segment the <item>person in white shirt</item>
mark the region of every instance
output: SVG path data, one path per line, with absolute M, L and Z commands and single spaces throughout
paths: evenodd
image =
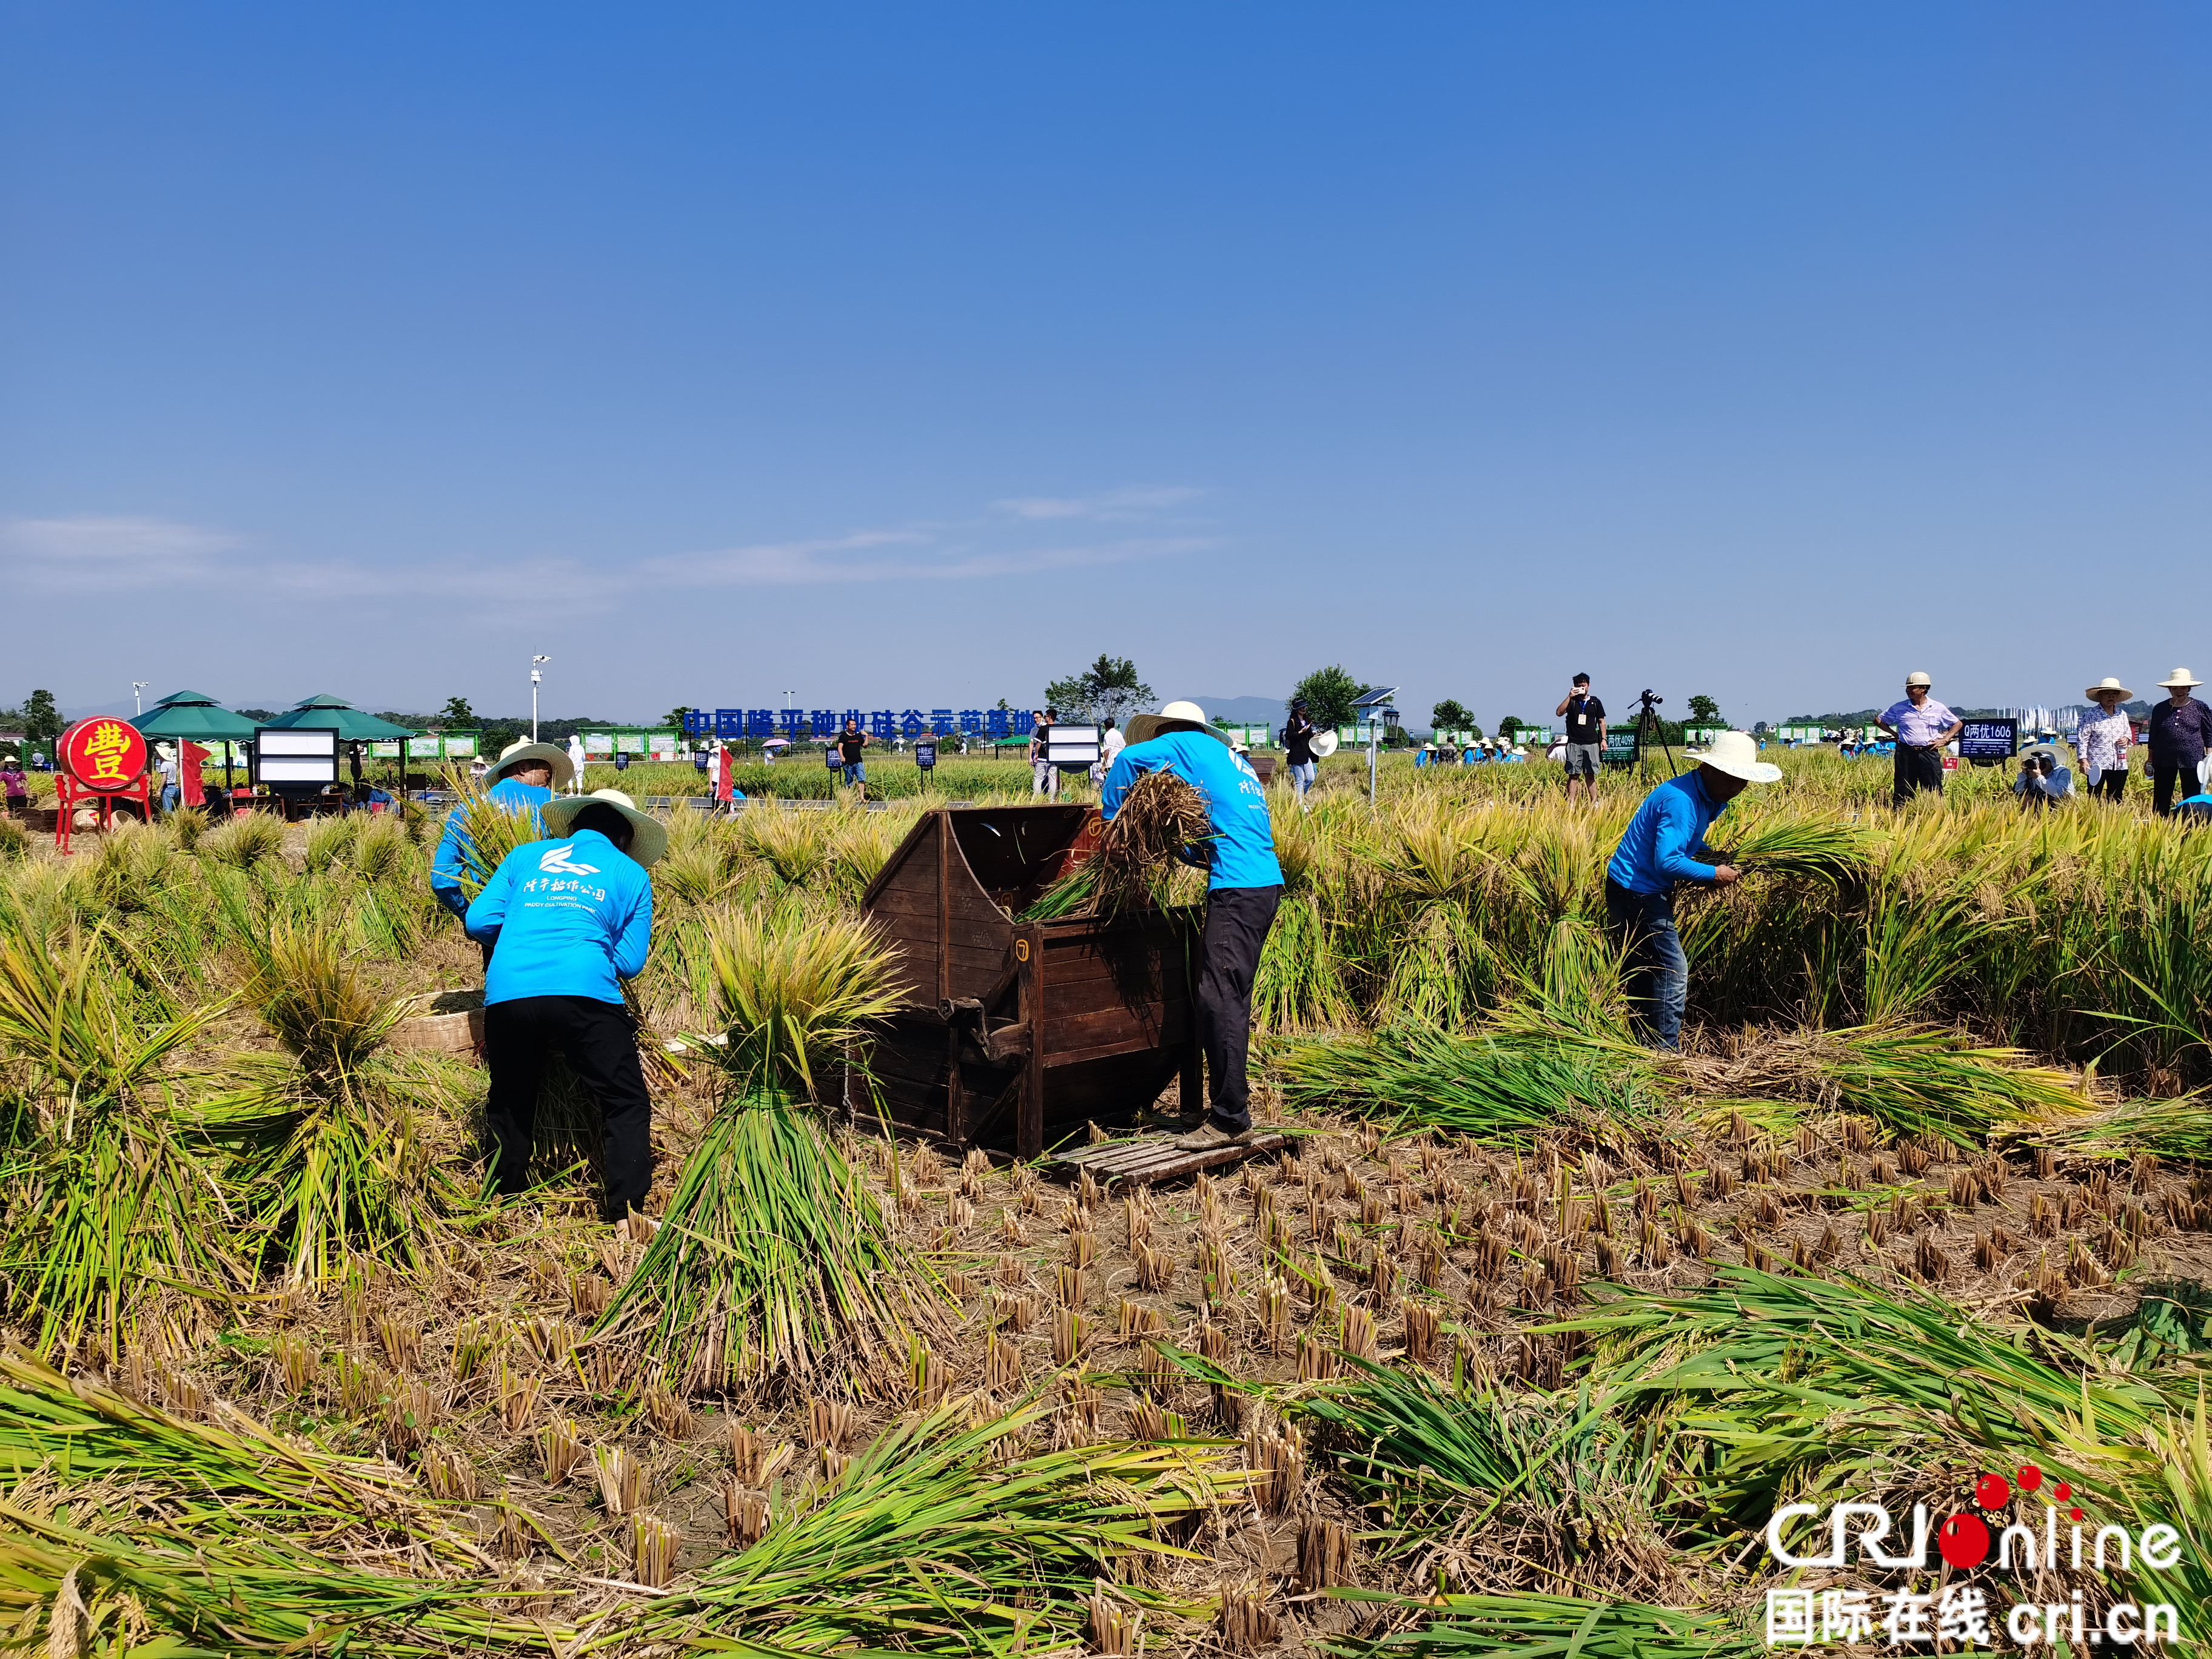
M 2100 712 L 2083 717 L 2076 729 L 2075 744 L 2081 763 L 2087 796 L 2117 801 L 2123 799 L 2133 736 L 2132 723 L 2119 706 L 2133 696 L 2116 678 L 2107 677 L 2097 684 L 2086 689 L 2085 695 Z

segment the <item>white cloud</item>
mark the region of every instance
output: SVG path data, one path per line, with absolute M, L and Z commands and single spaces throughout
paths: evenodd
M 32 586 L 48 588 L 82 589 L 187 585 L 209 580 L 222 572 L 239 541 L 226 532 L 151 517 L 82 515 L 75 517 L 11 520 L 0 527 L 0 558 L 15 576 Z
M 647 560 L 643 574 L 675 583 L 718 586 L 836 585 L 898 581 L 957 581 L 1009 577 L 1205 550 L 1216 544 L 1208 538 L 1136 538 L 1096 544 L 990 551 L 937 546 L 933 538 L 916 532 L 866 532 L 831 541 L 763 544 Z M 895 555 L 875 550 L 894 545 L 913 550 Z
M 1003 499 L 992 503 L 997 509 L 1029 520 L 1085 520 L 1105 523 L 1143 518 L 1200 496 L 1206 492 L 1192 487 L 1128 487 L 1091 496 L 1071 498 L 1021 497 Z

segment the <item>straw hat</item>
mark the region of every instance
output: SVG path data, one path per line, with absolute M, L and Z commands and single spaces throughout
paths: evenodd
M 2177 667 L 2168 678 L 2159 682 L 2160 685 L 2169 690 L 2179 687 L 2195 687 L 2203 683 L 2195 678 L 2186 667 Z
M 566 787 L 574 777 L 574 765 L 567 750 L 556 744 L 519 740 L 505 748 L 491 768 L 490 777 L 495 781 L 506 776 L 510 771 L 521 765 L 532 763 L 544 763 L 552 769 L 554 787 Z
M 1770 783 L 1779 780 L 1783 775 L 1780 767 L 1757 760 L 1757 744 L 1749 733 L 1734 730 L 1719 732 L 1698 757 L 1699 763 L 1730 776 L 1754 783 Z
M 1165 704 L 1158 714 L 1144 713 L 1131 716 L 1125 731 L 1128 744 L 1141 744 L 1167 732 L 1184 731 L 1198 732 L 1234 748 L 1228 735 L 1209 724 L 1200 706 L 1187 701 L 1175 701 Z
M 669 830 L 660 821 L 637 809 L 632 798 L 620 790 L 601 789 L 586 795 L 562 797 L 541 808 L 541 816 L 549 830 L 560 837 L 572 834 L 574 818 L 586 808 L 596 805 L 611 807 L 630 824 L 634 836 L 627 854 L 641 866 L 650 867 L 666 853 Z
M 1914 671 L 1907 674 L 1905 684 L 1908 689 L 1915 686 L 1924 687 L 1932 687 L 1932 678 L 1923 671 Z
M 2094 702 L 2100 694 L 2106 692 L 2116 692 L 2123 702 L 2130 700 L 2135 696 L 2130 690 L 2124 686 L 2117 678 L 2107 676 L 2099 683 L 2086 689 L 2085 696 Z
M 1339 745 L 1338 733 L 1333 729 L 1317 731 L 1309 742 L 1310 750 L 1316 760 L 1328 757 L 1335 752 Z

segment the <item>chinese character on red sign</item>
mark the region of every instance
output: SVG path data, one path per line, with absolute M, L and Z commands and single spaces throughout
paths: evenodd
M 105 716 L 79 722 L 64 732 L 58 747 L 62 767 L 79 783 L 94 790 L 110 791 L 123 789 L 134 782 L 147 770 L 148 751 L 143 736 L 126 721 Z

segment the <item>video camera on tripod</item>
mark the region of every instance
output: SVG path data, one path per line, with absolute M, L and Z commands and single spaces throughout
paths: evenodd
M 1679 775 L 1679 769 L 1657 709 L 1665 699 L 1647 687 L 1640 693 L 1636 726 L 1636 761 L 1641 770 L 1649 758 L 1646 745 L 1650 737 L 1656 737 L 1661 748 L 1667 754 L 1670 778 Z

